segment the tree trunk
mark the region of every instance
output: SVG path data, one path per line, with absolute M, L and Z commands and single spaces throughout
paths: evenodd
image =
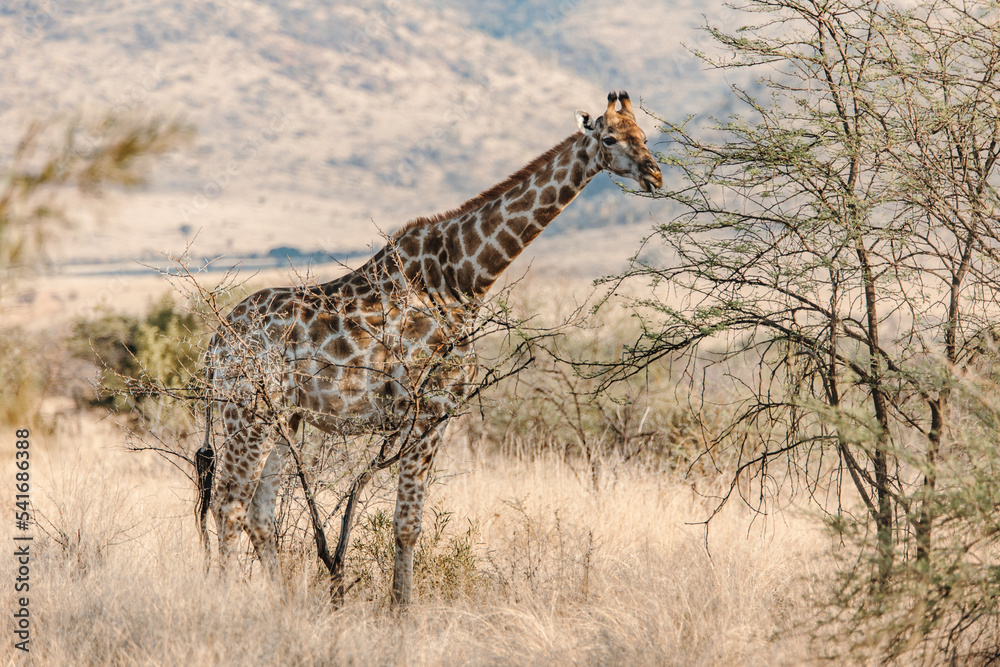
M 879 427 L 872 459 L 874 467 L 877 503 L 876 528 L 878 570 L 875 576 L 877 582 L 881 587 L 887 583 L 894 557 L 892 497 L 890 491 L 890 478 L 888 469 L 889 419 L 886 397 L 882 386 L 877 307 L 877 297 L 872 270 L 866 249 L 860 239 L 856 242 L 856 251 L 861 265 L 867 321 L 867 336 L 870 360 L 870 374 L 869 385 L 875 414 Z

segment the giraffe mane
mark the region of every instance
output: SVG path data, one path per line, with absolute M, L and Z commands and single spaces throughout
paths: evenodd
M 581 132 L 576 132 L 549 150 L 537 157 L 502 181 L 487 189 L 455 208 L 431 215 L 418 217 L 410 221 L 393 235 L 394 240 L 406 232 L 421 226 L 445 221 L 477 209 L 488 202 L 501 196 L 530 177 L 545 164 L 580 138 Z

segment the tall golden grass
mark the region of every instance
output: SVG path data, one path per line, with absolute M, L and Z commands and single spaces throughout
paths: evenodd
M 29 655 L 14 650 L 11 634 L 2 642 L 4 662 L 23 664 L 542 664 L 793 664 L 808 656 L 809 592 L 824 569 L 824 539 L 806 515 L 785 511 L 780 521 L 756 519 L 735 504 L 714 519 L 709 533 L 688 523 L 704 519 L 712 505 L 695 494 L 689 481 L 631 468 L 606 469 L 602 486 L 594 491 L 585 475 L 555 456 L 517 462 L 494 455 L 477 455 L 458 442 L 440 456 L 441 480 L 432 487 L 429 505 L 451 512 L 450 534 L 471 533 L 474 568 L 459 585 L 431 581 L 433 572 L 424 572 L 417 602 L 402 613 L 388 608 L 388 579 L 353 589 L 345 607 L 332 610 L 316 563 L 291 568 L 285 591 L 273 589 L 255 566 L 245 578 L 206 571 L 193 520 L 193 488 L 187 479 L 156 456 L 126 452 L 121 432 L 109 421 L 84 417 L 32 442 L 32 494 L 40 524 L 34 532 L 30 598 L 32 633 Z M 15 592 L 7 585 L 3 593 L 4 610 L 14 610 Z M 10 549 L 4 550 L 4 572 L 14 570 Z M 4 451 L 5 474 L 13 476 L 11 452 Z

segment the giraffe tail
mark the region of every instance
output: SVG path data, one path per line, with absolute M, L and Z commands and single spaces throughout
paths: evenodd
M 202 543 L 207 555 L 209 554 L 209 541 L 206 522 L 206 516 L 210 506 L 215 468 L 215 452 L 211 443 L 212 429 L 212 407 L 210 398 L 206 398 L 205 409 L 205 434 L 204 445 L 195 453 L 195 461 L 197 473 L 198 493 L 196 511 Z M 211 368 L 207 374 L 207 386 L 211 387 L 212 375 Z

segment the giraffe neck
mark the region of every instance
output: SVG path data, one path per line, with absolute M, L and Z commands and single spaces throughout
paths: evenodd
M 578 132 L 544 154 L 508 179 L 455 210 L 425 221 L 417 221 L 397 237 L 397 247 L 404 251 L 415 248 L 417 244 L 405 238 L 412 233 L 422 238 L 418 272 L 407 271 L 430 292 L 460 297 L 466 296 L 482 297 L 512 262 L 577 195 L 600 170 L 596 161 L 597 148 L 596 141 Z
M 424 293 L 438 301 L 459 302 L 483 296 L 508 266 L 601 170 L 597 163 L 597 141 L 577 132 L 534 160 L 509 178 L 454 209 L 428 218 L 418 218 L 396 233 L 387 245 L 346 281 L 334 281 L 330 287 L 359 297 L 398 289 L 411 293 Z

